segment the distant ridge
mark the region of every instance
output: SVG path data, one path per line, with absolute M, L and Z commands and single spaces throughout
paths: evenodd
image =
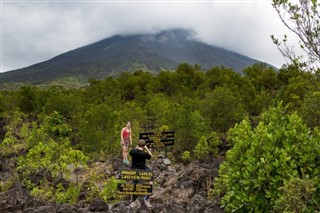
M 99 79 L 108 76 L 114 76 L 124 71 L 132 71 L 140 69 L 148 70 L 152 72 L 158 72 L 163 69 L 175 70 L 178 64 L 185 63 L 201 65 L 202 68 L 207 69 L 217 66 L 224 66 L 240 72 L 247 67 L 260 62 L 251 58 L 236 53 L 228 50 L 203 43 L 193 39 L 193 32 L 182 29 L 172 29 L 174 30 L 163 31 L 157 34 L 145 34 L 125 36 L 117 35 L 70 51 L 59 55 L 49 60 L 24 68 L 8 72 L 2 74 L 0 81 L 5 82 L 22 82 L 41 83 L 64 77 L 77 76 L 83 76 L 87 78 L 95 78 Z

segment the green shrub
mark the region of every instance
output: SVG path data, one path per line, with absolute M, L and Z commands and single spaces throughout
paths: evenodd
M 44 119 L 44 122 L 40 124 L 32 123 L 32 130 L 26 139 L 29 146 L 29 149 L 25 156 L 19 156 L 17 170 L 24 185 L 30 192 L 34 196 L 42 199 L 49 200 L 60 203 L 75 203 L 78 199 L 79 194 L 78 179 L 78 174 L 77 172 L 80 165 L 86 166 L 86 163 L 88 159 L 81 151 L 72 149 L 70 145 L 70 140 L 68 136 L 70 128 L 66 124 L 62 116 L 55 112 Z M 70 175 L 72 167 L 67 165 L 74 165 L 76 173 L 76 183 L 71 183 Z M 33 180 L 36 175 L 41 175 L 36 182 L 30 181 L 31 177 Z M 68 186 L 63 185 L 60 183 L 62 179 L 69 182 Z M 52 182 L 59 183 L 55 186 L 51 186 Z
M 191 161 L 191 156 L 189 151 L 184 151 L 182 154 L 181 158 L 183 161 L 183 162 L 187 163 Z
M 206 137 L 202 136 L 197 144 L 194 152 L 195 158 L 199 160 L 202 159 L 207 158 L 210 150 L 209 149 L 208 143 Z
M 104 185 L 99 195 L 104 201 L 114 203 L 120 200 L 120 195 L 117 194 L 117 189 L 118 183 L 121 183 L 125 181 L 121 180 L 118 180 L 113 177 L 111 177 Z
M 61 183 L 57 185 L 57 189 L 52 191 L 54 191 L 54 201 L 58 203 L 69 203 L 73 204 L 77 202 L 78 201 L 80 189 L 78 188 L 76 184 L 69 184 L 69 185 L 66 189 Z
M 318 191 L 317 193 L 319 182 L 317 176 L 311 179 L 307 176 L 302 179 L 295 177 L 293 177 L 288 180 L 284 181 L 284 186 L 280 188 L 281 195 L 279 199 L 275 203 L 275 210 L 278 212 L 290 211 L 291 212 L 315 212 L 320 209 L 317 201 Z
M 305 180 L 309 177 L 313 180 L 318 180 L 313 186 L 318 192 L 320 185 L 318 179 L 319 174 L 320 160 L 318 156 L 320 155 L 320 135 L 318 130 L 311 132 L 296 113 L 291 114 L 287 114 L 285 108 L 280 105 L 278 107 L 269 109 L 262 117 L 257 127 L 253 129 L 247 119 L 243 121 L 228 132 L 228 139 L 234 147 L 227 152 L 225 161 L 221 165 L 219 169 L 219 178 L 216 179 L 214 195 L 222 197 L 221 202 L 222 206 L 226 212 L 236 211 L 249 212 L 260 212 L 273 211 L 279 207 L 279 200 L 285 200 L 289 201 L 293 199 L 287 191 L 294 178 Z M 314 192 L 310 192 L 312 197 L 315 198 L 314 202 L 320 203 L 319 196 L 315 196 Z M 307 211 L 312 211 L 313 207 L 308 205 Z M 300 186 L 300 193 L 303 193 L 304 187 Z M 298 212 L 304 211 L 304 209 L 299 209 Z
M 7 180 L 3 181 L 0 181 L 0 192 L 4 192 L 9 190 L 13 185 L 15 182 L 15 178 L 13 178 L 15 177 L 11 178 Z

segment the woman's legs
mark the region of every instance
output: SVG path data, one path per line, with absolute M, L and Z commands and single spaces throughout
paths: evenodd
M 124 161 L 127 160 L 127 149 L 125 145 L 122 145 L 122 156 Z
M 128 147 L 125 143 L 122 147 L 123 151 L 122 154 L 123 158 L 123 162 L 126 163 L 130 162 L 128 160 Z

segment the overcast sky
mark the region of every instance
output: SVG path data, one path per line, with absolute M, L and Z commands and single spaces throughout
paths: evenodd
M 1 0 L 1 72 L 7 71 L 24 67 L 47 60 L 62 53 L 100 40 L 118 34 L 156 33 L 162 30 L 177 28 L 191 29 L 195 31 L 197 39 L 206 43 L 221 47 L 279 67 L 284 64 L 285 60 L 271 41 L 270 35 L 274 34 L 281 38 L 283 34 L 288 32 L 271 6 L 271 0 L 258 0 L 252 1 L 246 0 L 230 1 L 226 0 L 214 1 L 117 1 L 83 1 L 52 0 L 48 1 L 27 1 Z

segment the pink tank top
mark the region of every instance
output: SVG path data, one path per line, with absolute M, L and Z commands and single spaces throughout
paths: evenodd
M 126 127 L 123 132 L 123 139 L 125 140 L 129 140 L 130 136 L 130 130 L 126 130 L 128 129 Z

